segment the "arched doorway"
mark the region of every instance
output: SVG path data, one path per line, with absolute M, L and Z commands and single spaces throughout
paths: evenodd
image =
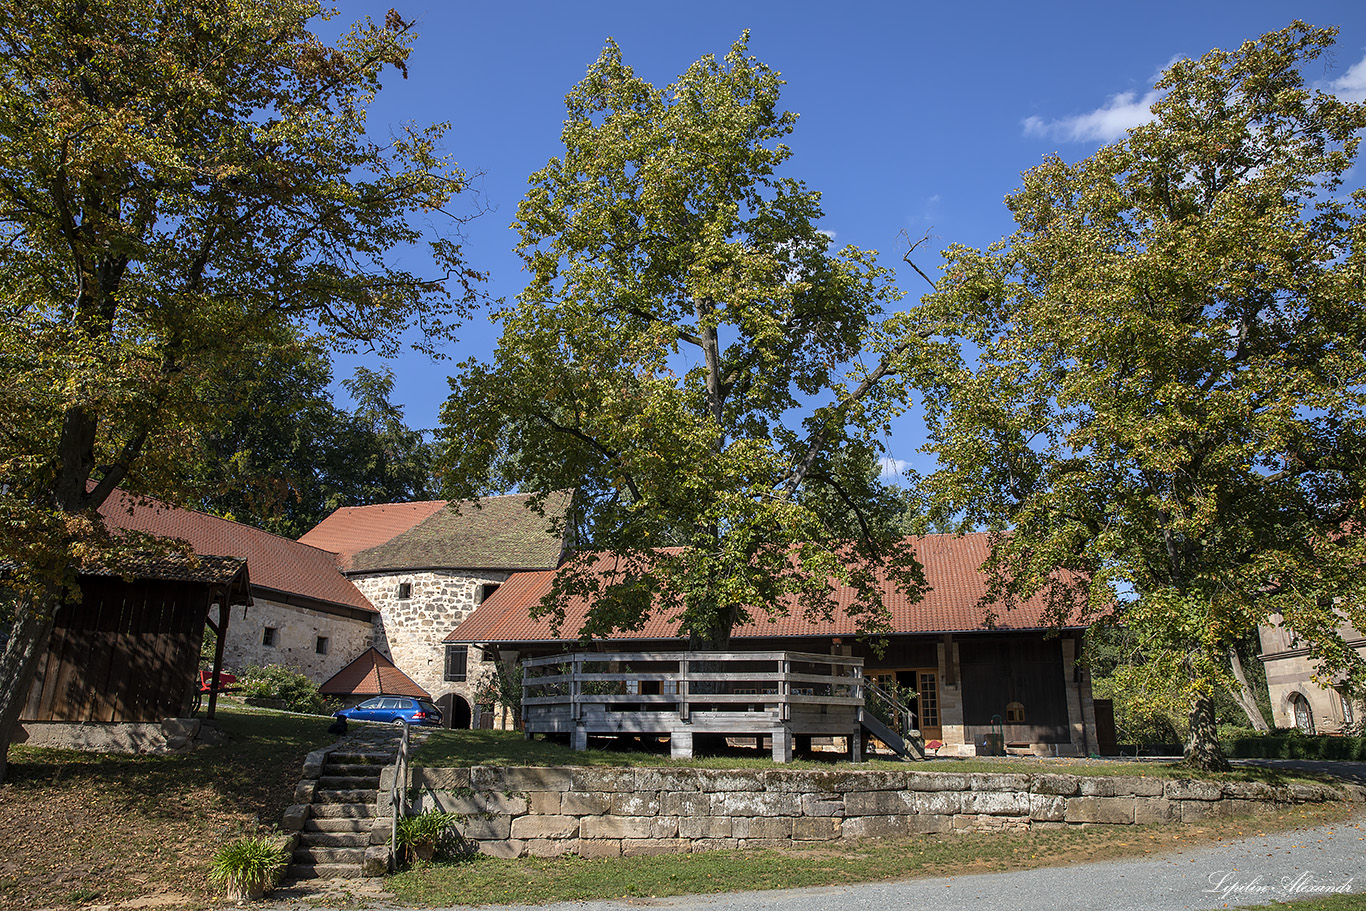
M 436 701 L 442 712 L 445 726 L 455 729 L 469 729 L 471 725 L 471 710 L 470 703 L 461 696 L 454 693 L 448 693 Z
M 1310 706 L 1306 698 L 1300 693 L 1293 693 L 1290 697 L 1290 704 L 1293 714 L 1296 728 L 1303 734 L 1315 734 L 1313 718 Z

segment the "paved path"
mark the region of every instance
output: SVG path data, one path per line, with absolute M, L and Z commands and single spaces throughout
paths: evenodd
M 894 911 L 923 908 L 935 911 L 981 911 L 986 908 L 1019 911 L 1159 911 L 1237 907 L 1315 896 L 1315 890 L 1366 893 L 1366 814 L 1342 824 L 1243 839 L 1216 845 L 1207 845 L 1150 858 L 1100 862 L 1027 871 L 833 887 L 606 902 L 572 902 L 541 906 L 541 911 L 622 911 L 648 908 L 669 911 Z M 345 905 L 354 908 L 358 899 L 376 909 L 394 908 L 382 895 L 354 895 Z M 320 911 L 330 907 L 315 896 L 306 907 Z M 285 901 L 276 908 L 304 908 L 302 902 Z M 487 905 L 479 911 L 504 911 Z

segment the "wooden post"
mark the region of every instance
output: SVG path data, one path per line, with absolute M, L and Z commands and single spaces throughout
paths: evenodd
M 675 730 L 670 735 L 671 757 L 675 759 L 690 759 L 693 755 L 693 733 Z
M 786 763 L 792 761 L 792 735 L 789 729 L 783 724 L 772 729 L 772 758 L 775 763 Z
M 215 652 L 210 683 L 210 688 L 208 706 L 205 717 L 210 720 L 215 718 L 216 706 L 219 689 L 219 675 L 221 671 L 226 637 L 228 629 L 231 606 L 230 589 L 227 585 L 220 590 L 219 618 L 215 631 L 216 635 Z
M 680 658 L 678 663 L 679 675 L 677 683 L 678 709 L 681 721 L 690 721 L 689 691 L 689 662 L 687 658 Z M 691 734 L 689 734 L 688 757 L 691 757 Z

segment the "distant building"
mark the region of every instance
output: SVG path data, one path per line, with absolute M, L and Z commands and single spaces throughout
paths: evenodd
M 1296 728 L 1305 733 L 1335 733 L 1360 722 L 1364 707 L 1361 697 L 1345 688 L 1315 679 L 1317 664 L 1309 655 L 1309 649 L 1299 642 L 1281 625 L 1279 616 L 1273 616 L 1270 623 L 1260 625 L 1261 659 L 1264 663 L 1275 727 Z M 1338 635 L 1361 655 L 1366 658 L 1366 636 L 1344 621 L 1338 628 Z

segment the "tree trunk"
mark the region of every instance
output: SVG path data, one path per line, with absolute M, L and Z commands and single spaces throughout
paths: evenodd
M 54 623 L 55 613 L 60 605 L 60 596 L 50 593 L 36 606 L 31 599 L 21 600 L 16 606 L 13 626 L 0 659 L 0 680 L 6 684 L 0 691 L 0 784 L 5 780 L 8 766 L 8 748 L 21 713 L 26 702 L 39 659 L 46 653 Z
M 1189 717 L 1190 723 L 1189 741 L 1185 753 L 1184 762 L 1191 767 L 1207 771 L 1229 771 L 1231 766 L 1224 754 L 1218 740 L 1213 699 L 1208 692 L 1201 690 L 1194 695 Z
M 1227 652 L 1233 674 L 1237 682 L 1237 686 L 1229 690 L 1254 729 L 1260 732 L 1268 732 L 1269 726 L 1263 715 L 1246 677 L 1237 648 L 1230 645 Z

